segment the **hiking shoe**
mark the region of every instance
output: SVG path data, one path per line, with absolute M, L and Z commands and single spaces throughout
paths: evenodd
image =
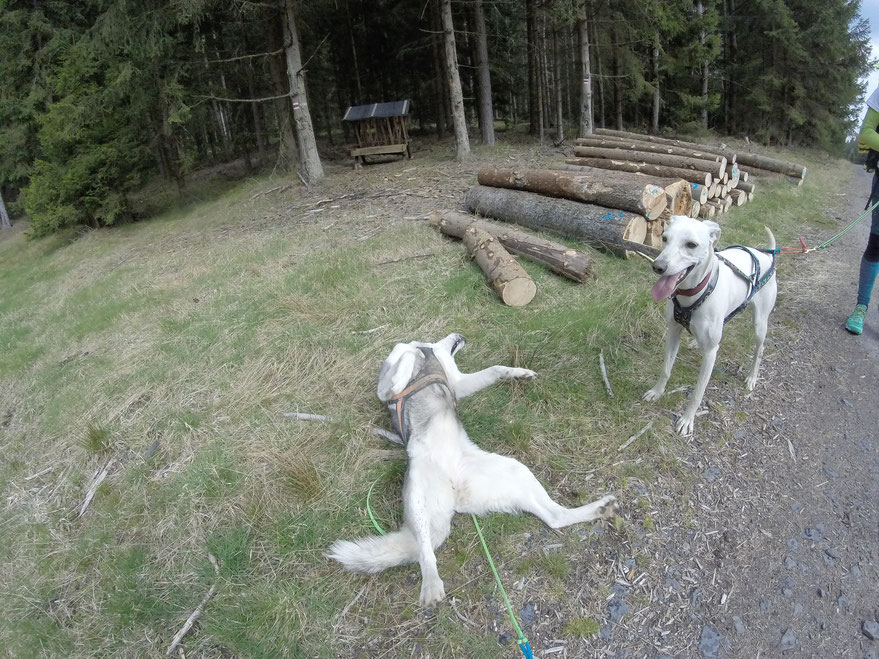
M 867 307 L 859 304 L 860 305 L 856 305 L 855 310 L 847 320 L 845 326 L 848 331 L 853 334 L 858 335 L 862 334 Z

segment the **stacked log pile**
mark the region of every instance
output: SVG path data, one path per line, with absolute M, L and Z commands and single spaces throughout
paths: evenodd
M 573 157 L 551 169 L 517 169 L 490 167 L 478 171 L 477 184 L 467 192 L 464 205 L 469 214 L 451 210 L 434 213 L 430 219 L 443 233 L 462 239 L 502 300 L 511 306 L 522 306 L 532 299 L 537 289 L 525 270 L 515 261 L 514 254 L 539 262 L 557 273 L 581 283 L 593 275 L 590 255 L 510 227 L 514 224 L 579 240 L 589 245 L 626 257 L 638 252 L 654 258 L 662 245 L 662 234 L 673 214 L 713 219 L 753 199 L 759 177 L 784 178 L 800 185 L 805 177 L 806 167 L 755 154 L 735 151 L 723 145 L 714 146 L 598 128 L 595 135 L 577 140 Z M 509 224 L 485 221 L 483 217 Z

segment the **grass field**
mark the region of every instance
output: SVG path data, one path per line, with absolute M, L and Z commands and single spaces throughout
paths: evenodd
M 479 164 L 539 165 L 563 161 L 562 151 L 525 145 L 478 150 L 471 162 L 458 166 L 439 148 L 421 150 L 412 161 L 385 163 L 356 172 L 330 164 L 327 182 L 309 191 L 293 180 L 264 177 L 236 183 L 146 221 L 107 230 L 28 241 L 22 233 L 0 240 L 0 563 L 0 645 L 7 656 L 163 656 L 173 636 L 213 584 L 217 593 L 183 643 L 187 656 L 315 657 L 412 655 L 417 645 L 429 656 L 515 656 L 515 645 L 498 643 L 510 627 L 469 520 L 460 516 L 438 558 L 449 601 L 428 612 L 418 610 L 418 567 L 403 567 L 372 577 L 349 575 L 322 555 L 332 540 L 373 533 L 364 509 L 365 492 L 378 477 L 372 504 L 386 527 L 398 523 L 404 460 L 402 449 L 368 433 L 371 425 L 387 426 L 386 413 L 374 394 L 378 366 L 397 340 L 433 340 L 457 330 L 470 341 L 457 360 L 464 371 L 500 363 L 534 368 L 541 376 L 533 383 L 495 386 L 459 406 L 465 426 L 478 445 L 518 457 L 532 468 L 553 496 L 569 506 L 611 492 L 623 503 L 622 518 L 614 525 L 549 532 L 535 518 L 492 515 L 482 525 L 516 609 L 531 601 L 557 614 L 550 638 L 575 639 L 597 633 L 609 581 L 605 561 L 659 522 L 637 495 L 637 488 L 660 481 L 671 500 L 685 500 L 692 475 L 678 457 L 686 440 L 672 434 L 667 410 L 680 410 L 685 395 L 678 392 L 653 405 L 639 402 L 661 367 L 662 309 L 649 295 L 653 279 L 646 261 L 596 254 L 598 278 L 579 286 L 525 261 L 539 289 L 536 299 L 523 309 L 504 308 L 459 243 L 443 238 L 420 218 L 434 208 L 457 207 Z M 853 166 L 815 153 L 781 154 L 810 166 L 804 187 L 762 183 L 753 202 L 724 215 L 722 243 L 763 244 L 768 223 L 782 245 L 833 234 L 828 208 Z M 729 327 L 712 384 L 741 390 L 751 343 L 749 317 Z M 700 356 L 684 346 L 669 389 L 693 383 Z M 333 415 L 338 423 L 298 422 L 281 416 L 290 410 Z M 104 466 L 109 471 L 83 516 L 78 513 L 91 483 Z M 656 417 L 652 429 L 621 454 L 616 447 Z M 602 351 L 616 398 L 607 398 L 598 367 Z M 782 280 L 795 261 L 779 262 Z M 770 337 L 786 330 L 770 324 Z

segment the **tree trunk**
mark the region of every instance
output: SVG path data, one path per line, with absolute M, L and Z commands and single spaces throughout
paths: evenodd
M 595 204 L 609 208 L 616 208 L 644 215 L 648 219 L 655 219 L 666 207 L 666 195 L 663 188 L 646 181 L 619 180 L 583 175 L 569 174 L 551 170 L 531 169 L 516 170 L 507 168 L 488 167 L 479 170 L 477 178 L 480 185 L 533 192 L 548 196 L 557 197 Z
M 491 85 L 487 44 L 487 33 L 483 8 L 482 0 L 474 0 L 474 12 L 476 35 L 476 55 L 478 75 L 479 114 L 481 127 L 482 143 L 489 146 L 495 146 L 494 119 Z
M 433 3 L 431 10 L 431 25 L 434 32 L 431 36 L 431 47 L 433 74 L 434 78 L 433 83 L 436 90 L 435 106 L 437 123 L 436 128 L 438 138 L 442 139 L 449 123 L 448 114 L 447 89 L 444 64 L 442 39 L 441 28 L 440 12 L 437 3 Z
M 605 91 L 603 71 L 601 55 L 601 49 L 598 45 L 596 22 L 592 21 L 590 26 L 592 31 L 592 38 L 590 42 L 596 44 L 595 53 L 596 68 L 598 79 L 599 111 L 598 124 L 602 127 L 606 126 L 605 117 Z
M 618 138 L 597 135 L 589 138 L 580 138 L 576 140 L 575 146 L 594 147 L 608 149 L 616 149 L 626 151 L 638 151 L 687 157 L 719 162 L 730 160 L 724 156 L 694 148 L 680 147 L 662 144 L 654 144 L 647 142 L 625 140 Z M 734 153 L 731 157 L 735 157 Z
M 500 224 L 481 219 L 476 216 L 450 210 L 432 213 L 429 220 L 444 234 L 462 239 L 467 229 L 472 225 L 492 235 L 511 253 L 539 263 L 556 273 L 578 282 L 583 282 L 589 278 L 594 278 L 592 259 L 588 253 L 570 248 L 564 245 L 546 240 L 525 232 L 519 231 L 507 225 Z
M 257 156 L 261 167 L 265 162 L 266 158 L 265 143 L 264 141 L 265 133 L 262 115 L 263 111 L 260 103 L 250 103 L 251 112 L 254 129 L 254 138 L 257 148 Z M 251 68 L 251 74 L 248 78 L 248 87 L 250 98 L 256 98 L 254 83 L 254 76 Z
M 11 222 L 7 212 L 5 206 L 2 195 L 2 190 L 0 190 L 0 229 L 12 228 Z
M 490 233 L 471 225 L 464 233 L 463 240 L 471 255 L 485 274 L 504 303 L 510 306 L 520 307 L 528 304 L 536 293 L 536 285 L 528 274 Z
M 279 98 L 272 101 L 278 126 L 278 167 L 284 172 L 292 172 L 295 168 L 298 159 L 295 133 L 293 125 L 292 108 L 288 98 Z M 273 85 L 274 95 L 278 96 L 289 93 L 290 87 L 287 77 L 285 60 L 281 54 L 268 56 L 268 66 Z M 264 34 L 269 51 L 273 52 L 282 49 L 284 45 L 282 16 L 279 12 L 276 19 L 266 21 Z
M 659 33 L 654 31 L 654 41 L 652 54 L 653 82 L 654 88 L 652 114 L 651 128 L 651 132 L 655 134 L 659 132 L 660 101 L 661 101 L 659 70 L 659 56 L 660 52 L 659 45 Z
M 640 162 L 601 158 L 572 158 L 566 160 L 566 165 L 559 167 L 565 169 L 576 167 L 585 167 L 644 174 L 652 176 L 671 178 L 679 178 L 704 185 L 710 184 L 712 177 L 710 173 L 681 168 L 671 167 Z
M 535 4 L 536 0 L 525 0 L 526 26 L 526 43 L 528 84 L 529 134 L 534 135 L 538 134 L 539 127 L 538 122 L 538 62 L 536 54 L 537 29 L 536 25 Z
M 489 187 L 478 185 L 469 190 L 465 198 L 465 205 L 470 211 L 496 219 L 526 226 L 535 229 L 552 231 L 567 237 L 577 239 L 620 255 L 643 246 L 647 231 L 647 223 L 643 216 L 584 203 L 548 197 L 528 192 Z
M 308 183 L 319 181 L 323 176 L 323 170 L 317 148 L 307 97 L 305 78 L 305 72 L 302 65 L 299 37 L 296 25 L 294 6 L 296 0 L 285 0 L 284 11 L 285 52 L 296 136 L 301 174 Z
M 560 64 L 559 41 L 558 29 L 554 28 L 552 33 L 553 51 L 553 82 L 555 90 L 556 132 L 556 142 L 560 144 L 565 140 L 564 131 L 563 100 L 562 93 L 562 69 Z
M 615 120 L 616 126 L 618 130 L 623 130 L 623 103 L 620 72 L 620 57 L 618 39 L 617 21 L 613 21 L 611 32 L 612 46 L 612 66 Z
M 441 8 L 442 12 L 442 22 L 444 37 L 445 58 L 447 69 L 447 80 L 452 106 L 452 113 L 456 142 L 456 159 L 460 161 L 467 158 L 470 154 L 470 148 L 463 102 L 463 96 L 458 67 L 451 7 L 451 0 L 442 0 Z
M 702 87 L 701 89 L 703 106 L 701 112 L 701 121 L 703 130 L 707 130 L 708 126 L 708 72 L 709 66 L 707 58 L 701 64 L 701 79 Z M 699 16 L 700 23 L 704 23 L 704 17 L 705 9 L 702 0 L 697 1 L 697 12 Z M 704 49 L 707 37 L 704 27 L 700 29 L 700 43 Z
M 594 133 L 593 112 L 592 79 L 589 47 L 589 41 L 588 18 L 585 0 L 581 9 L 582 14 L 578 24 L 579 49 L 580 53 L 580 75 L 581 79 L 580 90 L 580 108 L 579 133 L 582 138 Z
M 634 151 L 582 146 L 575 146 L 574 153 L 577 157 L 594 158 L 601 158 L 619 160 L 626 160 L 694 170 L 709 173 L 713 176 L 721 177 L 726 169 L 727 160 L 723 157 L 720 162 L 674 155 L 651 153 L 643 151 Z

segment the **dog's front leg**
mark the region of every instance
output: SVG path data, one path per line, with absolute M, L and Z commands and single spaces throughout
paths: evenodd
M 661 397 L 664 392 L 672 370 L 680 345 L 681 340 L 682 326 L 673 321 L 669 324 L 666 339 L 666 348 L 664 361 L 661 373 L 655 385 L 643 395 L 643 400 L 648 401 L 654 401 Z
M 676 427 L 677 431 L 683 435 L 687 435 L 692 434 L 694 425 L 694 419 L 702 400 L 713 370 L 719 345 L 715 344 L 703 353 L 703 359 L 701 364 L 697 382 L 683 413 L 677 422 Z
M 461 399 L 479 391 L 501 380 L 526 379 L 534 379 L 538 374 L 528 369 L 509 367 L 496 365 L 474 373 L 466 374 L 459 372 L 454 379 L 453 386 L 456 398 Z

